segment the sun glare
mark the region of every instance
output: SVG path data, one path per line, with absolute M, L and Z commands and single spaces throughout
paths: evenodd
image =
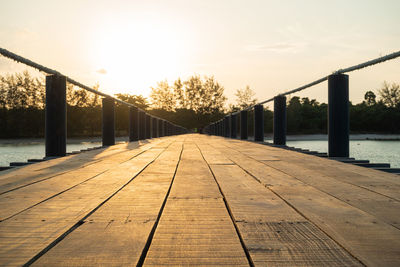
M 150 90 L 149 87 L 156 84 L 156 82 L 165 79 L 178 77 L 179 70 L 182 56 L 183 46 L 173 28 L 167 25 L 144 23 L 132 23 L 130 24 L 116 24 L 111 26 L 103 27 L 101 32 L 97 34 L 96 38 L 94 58 L 96 70 L 103 70 L 98 72 L 99 80 L 101 87 L 107 89 L 111 93 L 126 92 L 134 94 L 141 94 L 147 96 Z

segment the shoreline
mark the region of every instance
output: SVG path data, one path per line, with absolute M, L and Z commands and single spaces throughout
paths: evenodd
M 381 141 L 400 141 L 400 134 L 350 134 L 349 139 L 352 140 L 360 140 Z M 326 134 L 314 134 L 310 135 L 286 135 L 287 141 L 328 141 L 328 135 Z M 272 134 L 267 134 L 269 135 L 265 135 L 265 138 L 270 140 L 274 139 Z
M 20 138 L 18 139 L 0 139 L 0 145 L 38 145 L 46 143 L 44 138 Z M 99 137 L 79 137 L 67 138 L 67 145 L 70 144 L 93 143 L 95 143 L 102 142 L 102 138 L 101 136 Z M 116 142 L 123 142 L 128 141 L 128 136 L 125 136 L 121 137 L 115 137 Z

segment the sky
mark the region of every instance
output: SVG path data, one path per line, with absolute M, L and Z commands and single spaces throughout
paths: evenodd
M 271 1 L 267 0 L 196 0 L 141 1 L 135 0 L 91 1 L 79 0 L 62 1 L 54 0 L 0 0 L 0 47 L 4 48 L 62 73 L 89 86 L 100 83 L 100 90 L 110 94 L 123 93 L 149 95 L 151 87 L 164 80 L 172 82 L 179 77 L 185 79 L 195 74 L 213 76 L 224 86 L 226 95 L 232 104 L 235 100 L 234 92 L 248 85 L 254 91 L 259 102 L 281 93 L 293 89 L 327 75 L 338 69 L 348 67 L 393 52 L 400 50 L 400 0 L 354 0 L 350 1 L 302 0 Z M 384 81 L 400 83 L 400 58 L 350 73 L 350 100 L 354 103 L 361 102 L 367 89 L 376 93 Z M 327 82 L 295 94 L 327 103 Z M 0 56 L 0 74 L 11 73 L 29 68 Z

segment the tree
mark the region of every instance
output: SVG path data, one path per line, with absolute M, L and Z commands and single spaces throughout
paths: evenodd
M 149 104 L 146 98 L 141 95 L 137 95 L 123 94 L 120 93 L 115 95 L 116 97 L 117 98 L 128 103 L 130 103 L 144 110 L 148 109 L 149 105 Z
M 44 81 L 38 78 L 32 77 L 29 72 L 26 70 L 21 73 L 9 74 L 4 76 L 0 76 L 0 105 L 4 108 L 12 109 L 17 108 L 29 108 L 27 107 L 43 108 L 45 100 L 45 92 Z
M 203 90 L 201 77 L 198 75 L 193 75 L 195 76 L 191 76 L 188 80 L 184 82 L 185 97 L 185 101 L 186 105 L 182 108 L 191 109 L 195 111 L 199 109 L 201 101 L 201 97 L 203 94 Z
M 367 106 L 371 106 L 376 104 L 376 95 L 371 91 L 367 91 L 364 96 L 365 102 Z
M 165 81 L 157 82 L 157 87 L 151 87 L 151 90 L 150 97 L 152 100 L 152 107 L 158 109 L 163 109 L 169 111 L 171 111 L 175 109 L 176 105 L 176 101 L 173 93 L 166 79 Z
M 253 97 L 255 96 L 255 92 L 247 85 L 244 89 L 238 89 L 235 94 L 236 98 L 237 97 L 236 101 L 239 107 L 239 109 L 244 109 L 254 105 L 257 103 L 257 99 Z
M 174 98 L 176 101 L 176 108 L 180 108 L 178 109 L 184 108 L 186 107 L 185 90 L 184 92 L 183 84 L 180 78 L 178 78 L 174 83 L 173 88 Z
M 385 81 L 383 84 L 383 86 L 378 92 L 384 104 L 389 107 L 395 107 L 400 104 L 400 85 L 395 83 L 390 84 Z
M 301 109 L 302 111 L 302 105 L 300 101 L 300 97 L 296 96 L 294 96 L 288 101 L 287 112 L 287 131 L 290 133 L 295 133 L 301 131 L 300 126 L 302 122 Z
M 215 79 L 213 76 L 205 77 L 205 80 L 203 84 L 203 89 L 200 104 L 197 110 L 202 113 L 207 113 L 205 114 L 220 112 L 222 111 L 227 98 L 223 95 L 224 89 Z
M 217 112 L 222 112 L 227 98 L 223 95 L 224 89 L 215 79 L 213 76 L 206 76 L 202 78 L 198 75 L 194 75 L 184 82 L 183 83 L 179 77 L 174 83 L 172 87 L 165 81 L 157 83 L 157 87 L 153 88 L 150 96 L 152 100 L 152 107 L 155 109 L 162 109 L 168 111 L 173 111 L 179 109 L 189 109 L 199 113 L 209 114 Z

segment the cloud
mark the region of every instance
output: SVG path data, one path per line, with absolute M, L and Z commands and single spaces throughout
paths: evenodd
M 276 43 L 272 44 L 267 44 L 263 45 L 257 44 L 247 45 L 244 50 L 251 51 L 262 51 L 281 52 L 296 52 L 301 48 L 302 48 L 307 45 L 304 43 Z
M 103 68 L 100 69 L 96 71 L 96 72 L 103 75 L 107 74 L 107 71 Z

